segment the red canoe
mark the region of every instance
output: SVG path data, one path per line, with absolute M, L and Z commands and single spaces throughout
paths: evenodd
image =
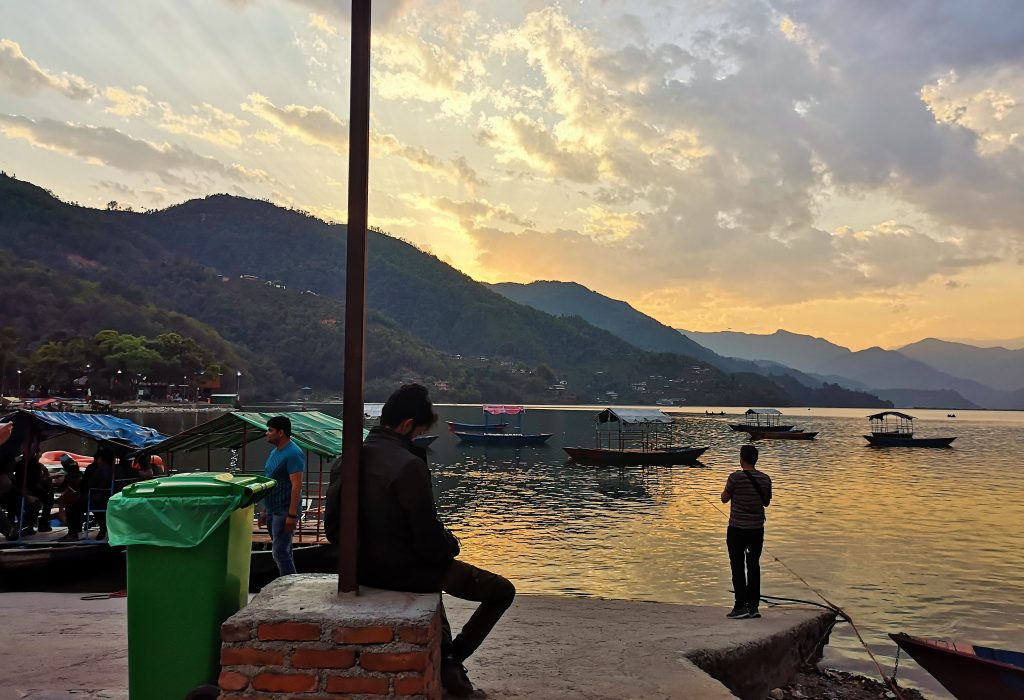
M 974 645 L 968 642 L 920 638 L 901 633 L 889 635 L 897 644 L 959 700 L 1024 700 L 1024 653 Z

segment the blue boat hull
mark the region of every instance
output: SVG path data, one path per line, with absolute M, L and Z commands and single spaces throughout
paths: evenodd
M 447 421 L 449 432 L 455 432 L 459 431 L 468 432 L 503 432 L 510 425 L 506 422 L 494 423 L 489 424 L 485 423 L 481 424 L 477 423 L 463 423 L 452 421 Z
M 864 437 L 872 447 L 887 447 L 891 446 L 900 447 L 925 447 L 936 448 L 949 447 L 956 437 L 940 438 L 914 438 L 881 436 L 865 435 Z
M 493 446 L 532 446 L 543 445 L 553 434 L 486 433 L 480 433 L 460 431 L 453 432 L 462 442 L 469 444 L 479 444 Z
M 429 447 L 438 437 L 437 435 L 424 435 L 416 437 L 413 441 L 416 446 L 423 448 Z

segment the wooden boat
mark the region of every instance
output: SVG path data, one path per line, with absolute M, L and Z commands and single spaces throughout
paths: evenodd
M 769 439 L 792 440 L 813 440 L 819 432 L 807 432 L 795 429 L 788 431 L 756 431 L 752 430 L 748 431 L 752 440 Z
M 520 405 L 487 405 L 481 406 L 485 417 L 485 431 L 469 430 L 453 430 L 454 434 L 463 442 L 469 444 L 478 444 L 502 447 L 538 446 L 544 444 L 553 434 L 547 433 L 523 433 L 522 418 L 525 413 L 525 407 Z M 514 432 L 504 432 L 504 426 L 500 432 L 491 430 L 489 416 L 513 415 L 517 417 L 517 424 Z
M 486 433 L 455 431 L 454 434 L 463 442 L 470 444 L 481 444 L 495 446 L 536 446 L 544 444 L 553 435 L 549 433 Z
M 674 424 L 671 418 L 658 409 L 636 409 L 608 408 L 595 415 L 595 448 L 563 447 L 571 460 L 579 464 L 591 466 L 666 466 L 693 463 L 706 451 L 707 447 L 693 447 L 663 444 L 668 441 L 667 429 Z
M 573 461 L 581 465 L 600 466 L 669 466 L 695 463 L 708 448 L 704 447 L 678 447 L 658 448 L 649 450 L 597 448 L 563 447 L 565 451 Z
M 781 412 L 773 408 L 752 408 L 745 411 L 746 421 L 729 425 L 735 432 L 776 432 L 793 430 L 794 426 L 781 424 Z
M 913 422 L 915 418 L 907 414 L 895 411 L 887 411 L 868 416 L 872 430 L 871 434 L 863 436 L 872 447 L 917 447 L 936 448 L 949 447 L 956 437 L 944 437 L 922 438 L 914 436 Z
M 958 700 L 1024 700 L 1024 653 L 980 646 L 965 642 L 921 638 L 901 633 L 888 635 L 922 667 L 926 670 Z
M 481 423 L 464 423 L 452 421 L 447 421 L 448 428 L 450 432 L 454 432 L 458 431 L 465 432 L 483 432 L 494 433 L 503 432 L 509 426 L 509 422 Z

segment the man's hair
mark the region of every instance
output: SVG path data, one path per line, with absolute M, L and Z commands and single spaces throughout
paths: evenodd
M 94 460 L 101 460 L 108 464 L 113 465 L 115 462 L 115 458 L 114 451 L 108 447 L 99 447 L 94 454 Z
M 414 425 L 430 427 L 437 421 L 438 416 L 433 410 L 428 391 L 424 386 L 413 383 L 402 386 L 389 397 L 383 406 L 380 421 L 382 425 L 389 427 L 396 427 L 406 419 L 412 419 Z
M 267 427 L 275 429 L 284 432 L 289 437 L 292 435 L 292 428 L 290 419 L 285 416 L 272 416 L 267 422 Z
M 741 446 L 740 455 L 742 461 L 751 466 L 755 466 L 758 460 L 759 454 L 758 449 L 754 446 L 749 444 Z

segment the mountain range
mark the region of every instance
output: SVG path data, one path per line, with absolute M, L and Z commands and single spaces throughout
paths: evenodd
M 1024 409 L 1024 350 L 976 347 L 928 338 L 895 351 L 874 347 L 856 352 L 825 339 L 779 330 L 771 334 L 674 330 L 621 301 L 611 299 L 573 282 L 540 281 L 527 284 L 502 283 L 491 286 L 510 298 L 557 315 L 578 316 L 645 349 L 686 351 L 728 371 L 751 371 L 775 377 L 788 376 L 807 386 L 833 383 L 854 391 L 866 391 L 905 407 L 977 408 Z
M 876 348 L 855 352 L 824 340 L 780 331 L 770 336 L 727 333 L 681 333 L 627 305 L 571 282 L 484 285 L 412 245 L 377 231 L 370 231 L 368 263 L 367 395 L 381 399 L 397 382 L 414 379 L 436 383 L 451 401 L 593 401 L 605 397 L 622 402 L 652 403 L 657 399 L 674 399 L 692 404 L 886 406 L 887 400 L 918 405 L 1016 407 L 1024 402 L 1003 380 L 995 390 L 986 381 L 1019 377 L 1021 351 L 979 348 L 929 339 L 895 352 Z M 151 335 L 171 330 L 193 338 L 232 367 L 239 367 L 265 397 L 285 396 L 306 384 L 324 395 L 341 389 L 346 228 L 268 202 L 218 194 L 149 213 L 92 209 L 61 201 L 49 191 L 0 173 L 0 274 L 4 280 L 6 313 L 0 323 L 20 338 L 15 352 L 23 359 L 49 340 L 111 329 Z
M 171 320 L 190 337 L 215 349 L 221 362 L 243 371 L 255 396 L 286 397 L 305 384 L 322 395 L 341 390 L 346 227 L 260 201 L 218 194 L 149 213 L 91 209 L 62 201 L 41 187 L 0 175 L 0 257 L 5 263 L 5 325 L 19 339 L 14 352 L 23 362 L 48 341 L 110 329 L 137 334 L 166 332 Z M 693 403 L 740 405 L 800 403 L 782 386 L 758 374 L 723 372 L 699 359 L 672 352 L 647 352 L 578 318 L 559 318 L 511 301 L 410 244 L 378 232 L 370 232 L 368 262 L 367 397 L 380 400 L 399 382 L 415 379 L 433 384 L 440 398 L 447 400 L 505 402 L 593 401 L 599 396 L 637 404 L 670 397 Z

